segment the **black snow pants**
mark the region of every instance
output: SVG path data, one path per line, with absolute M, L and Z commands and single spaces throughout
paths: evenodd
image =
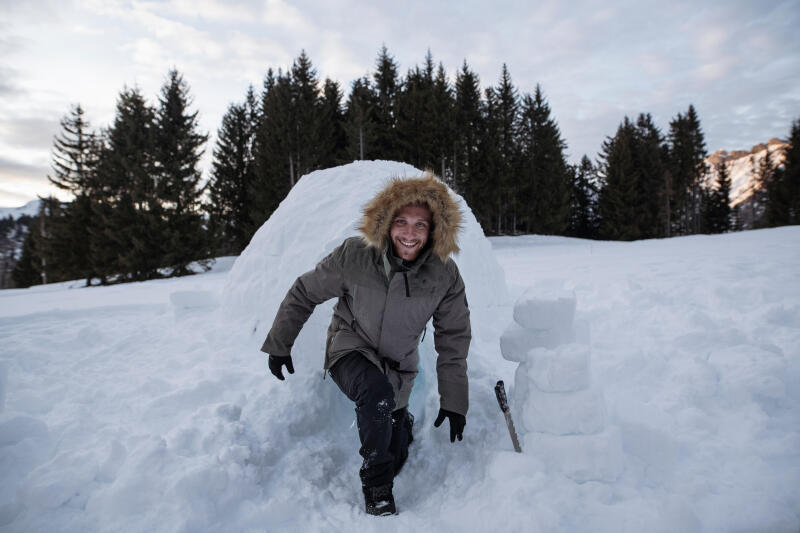
M 391 483 L 395 475 L 400 471 L 408 456 L 408 445 L 413 441 L 412 432 L 413 418 L 406 408 L 395 410 L 394 394 L 392 387 L 387 378 L 377 367 L 358 352 L 352 352 L 339 360 L 329 370 L 329 375 L 346 396 L 355 403 L 356 418 L 361 444 L 360 453 L 363 458 L 360 474 L 363 487 L 375 487 Z

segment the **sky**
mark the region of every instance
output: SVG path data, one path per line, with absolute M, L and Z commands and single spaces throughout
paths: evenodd
M 228 105 L 242 101 L 250 83 L 259 91 L 268 68 L 287 68 L 304 49 L 321 77 L 337 80 L 347 94 L 353 80 L 373 73 L 377 55 L 383 44 L 398 63 L 401 75 L 422 62 L 429 49 L 436 63 L 442 62 L 452 81 L 464 61 L 480 76 L 482 88 L 497 85 L 504 62 L 520 94 L 531 93 L 540 84 L 567 144 L 568 160 L 575 163 L 585 154 L 595 160 L 606 137 L 612 135 L 623 118 L 648 111 L 664 133 L 671 119 L 694 105 L 700 117 L 708 151 L 748 149 L 773 137 L 787 138 L 793 120 L 800 116 L 800 0 L 707 2 L 599 1 L 594 0 L 501 2 L 445 1 L 372 2 L 349 0 L 336 2 L 271 0 L 228 2 L 209 0 L 122 1 L 118 0 L 0 0 L 0 206 L 13 207 L 54 191 L 45 177 L 51 172 L 52 146 L 61 119 L 79 102 L 94 129 L 112 124 L 116 99 L 125 87 L 138 87 L 153 104 L 170 68 L 177 68 L 188 82 L 202 132 L 211 135 L 202 164 L 207 176 L 218 128 Z

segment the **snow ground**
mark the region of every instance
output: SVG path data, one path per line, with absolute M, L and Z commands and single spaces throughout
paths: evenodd
M 185 278 L 98 288 L 69 283 L 0 293 L 0 531 L 381 531 L 404 530 L 469 531 L 761 531 L 798 533 L 800 523 L 800 226 L 733 234 L 619 243 L 536 236 L 491 239 L 491 253 L 503 269 L 510 299 L 481 307 L 471 299 L 473 318 L 482 321 L 470 356 L 471 404 L 463 443 L 450 444 L 446 428 L 432 429 L 436 408 L 430 335 L 421 349 L 424 361 L 411 404 L 417 419 L 409 463 L 394 485 L 400 515 L 380 519 L 364 516 L 357 472 L 360 460 L 352 406 L 321 371 L 324 313 L 315 313 L 296 347 L 296 373 L 282 383 L 273 379 L 259 350 L 265 326 L 241 320 L 226 303 L 232 272 L 230 258 L 208 273 Z M 527 290 L 529 294 L 575 293 L 578 320 L 591 324 L 591 379 L 605 404 L 606 449 L 619 454 L 589 453 L 578 435 L 557 435 L 525 430 L 520 409 L 533 395 L 515 390 L 517 364 L 500 358 L 499 336 L 512 322 L 512 303 Z M 524 453 L 514 453 L 491 387 L 497 379 L 506 381 Z M 570 466 L 585 463 L 594 474 L 577 482 Z M 557 418 L 558 403 L 545 415 Z

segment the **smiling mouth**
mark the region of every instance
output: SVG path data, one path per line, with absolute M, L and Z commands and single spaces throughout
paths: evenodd
M 415 246 L 419 243 L 417 242 L 409 242 L 398 239 L 399 241 L 402 245 L 410 248 Z

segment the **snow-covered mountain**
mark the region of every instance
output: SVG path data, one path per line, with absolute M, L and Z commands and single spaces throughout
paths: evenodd
M 718 150 L 705 159 L 710 171 L 705 179 L 707 184 L 716 184 L 717 175 L 716 166 L 718 162 L 724 162 L 731 178 L 731 205 L 736 206 L 748 200 L 753 193 L 756 171 L 766 155 L 769 151 L 773 168 L 782 165 L 785 159 L 785 154 L 790 145 L 785 141 L 773 137 L 765 144 L 759 144 L 752 147 L 749 151 L 739 150 L 728 152 L 724 150 Z
M 37 199 L 31 201 L 20 207 L 0 207 L 0 219 L 10 217 L 16 220 L 23 216 L 37 216 L 39 212 L 41 200 Z

